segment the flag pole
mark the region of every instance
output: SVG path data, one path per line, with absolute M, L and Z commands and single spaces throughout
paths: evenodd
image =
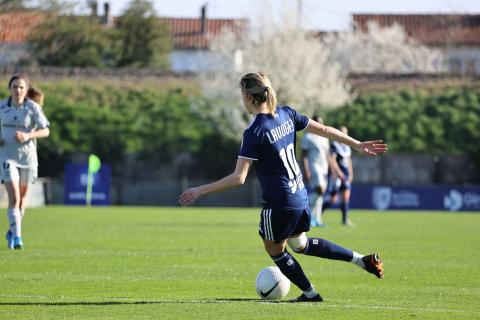
M 97 155 L 91 154 L 89 155 L 88 164 L 87 186 L 86 195 L 86 206 L 91 206 L 92 199 L 93 181 L 93 175 L 97 173 L 100 170 L 101 166 L 101 162 Z

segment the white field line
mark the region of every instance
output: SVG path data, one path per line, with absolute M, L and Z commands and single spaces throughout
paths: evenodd
M 52 297 L 33 295 L 11 294 L 0 294 L 0 297 L 29 299 L 48 300 L 45 304 L 52 303 L 66 303 L 64 304 L 79 302 L 87 304 L 90 302 L 93 304 L 101 302 L 109 302 L 107 301 L 119 302 L 145 304 L 212 304 L 235 303 L 249 303 L 272 304 L 291 304 L 286 301 L 265 301 L 254 299 L 236 299 L 232 298 L 204 299 L 187 299 L 183 300 L 175 299 L 166 299 L 160 300 L 132 298 L 104 298 L 100 300 L 90 301 L 75 301 L 75 299 L 70 299 L 64 296 L 58 297 Z M 323 308 L 336 308 L 340 309 L 344 308 L 353 309 L 364 309 L 387 310 L 403 310 L 417 312 L 450 313 L 467 314 L 478 314 L 478 312 L 467 311 L 459 309 L 442 309 L 436 308 L 408 307 L 381 305 L 368 305 L 346 304 L 342 304 L 332 300 L 333 303 L 325 302 L 319 305 L 314 303 L 305 305 L 315 306 L 315 307 L 319 306 Z M 35 301 L 25 301 L 26 304 L 30 303 L 35 304 Z M 6 303 L 4 302 L 0 301 L 0 303 Z

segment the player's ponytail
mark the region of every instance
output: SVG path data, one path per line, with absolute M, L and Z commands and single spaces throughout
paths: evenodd
M 44 93 L 39 89 L 32 86 L 30 86 L 27 92 L 27 98 L 35 102 L 40 106 L 42 107 L 43 106 L 44 98 Z
M 268 108 L 271 114 L 274 114 L 276 109 L 277 103 L 276 94 L 272 87 L 270 86 L 268 86 L 266 91 L 267 97 L 266 101 L 267 103 Z
M 277 102 L 276 98 L 276 94 L 274 90 L 268 77 L 262 73 L 258 72 L 256 73 L 249 73 L 243 76 L 240 82 L 240 86 L 243 94 L 251 97 L 256 107 L 257 106 L 265 102 L 267 105 L 268 109 L 271 114 L 274 114 L 276 107 Z

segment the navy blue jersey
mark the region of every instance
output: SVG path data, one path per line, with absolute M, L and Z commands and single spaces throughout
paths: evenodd
M 330 149 L 330 152 L 332 156 L 336 156 L 336 161 L 339 167 L 343 173 L 346 179 L 348 178 L 350 174 L 349 170 L 351 154 L 351 149 L 348 145 L 340 143 L 336 141 L 332 141 Z
M 307 193 L 304 186 L 302 174 L 295 157 L 296 132 L 304 129 L 308 124 L 309 118 L 298 113 L 293 109 L 287 106 L 278 106 L 275 115 L 267 114 L 257 114 L 254 120 L 244 132 L 239 157 L 256 161 L 256 172 L 262 188 L 264 208 L 293 209 L 304 209 L 308 203 Z

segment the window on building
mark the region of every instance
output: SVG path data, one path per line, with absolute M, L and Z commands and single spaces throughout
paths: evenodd
M 451 58 L 449 61 L 449 72 L 452 74 L 461 74 L 461 63 L 460 59 L 456 58 Z
M 475 75 L 477 74 L 476 65 L 476 60 L 472 59 L 471 60 L 467 60 L 465 63 L 465 73 L 468 75 Z

